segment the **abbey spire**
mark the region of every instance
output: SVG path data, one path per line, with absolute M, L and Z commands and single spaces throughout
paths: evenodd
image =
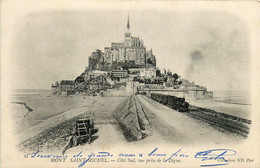
M 127 28 L 129 31 L 130 27 L 129 14 L 128 15 Z

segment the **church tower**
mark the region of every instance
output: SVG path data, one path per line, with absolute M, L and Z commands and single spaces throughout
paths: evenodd
M 129 14 L 128 15 L 127 28 L 129 31 L 130 27 Z
M 127 25 L 127 29 L 125 35 L 125 43 L 127 46 L 131 46 L 131 37 L 132 35 L 130 30 L 130 26 L 129 15 L 128 16 Z

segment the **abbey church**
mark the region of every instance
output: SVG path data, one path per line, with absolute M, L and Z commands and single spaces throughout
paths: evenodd
M 148 51 L 147 51 L 145 46 L 144 45 L 143 40 L 138 37 L 134 37 L 131 32 L 130 25 L 129 17 L 128 15 L 127 25 L 127 29 L 124 36 L 124 41 L 122 42 L 113 42 L 111 43 L 111 47 L 105 47 L 104 49 L 104 53 L 100 50 L 95 50 L 97 51 L 93 52 L 89 58 L 89 68 L 92 70 L 110 70 L 120 68 L 126 69 L 131 68 L 145 68 L 156 67 L 156 60 L 154 55 L 153 54 L 152 49 Z

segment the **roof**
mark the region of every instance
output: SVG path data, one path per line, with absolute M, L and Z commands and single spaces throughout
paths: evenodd
M 170 82 L 165 82 L 165 86 L 168 87 L 173 87 L 173 84 Z
M 127 72 L 127 70 L 112 70 L 112 73 L 121 72 Z
M 150 76 L 146 76 L 143 78 L 148 79 L 152 79 L 154 78 Z
M 164 78 L 162 77 L 155 77 L 154 80 L 160 81 L 164 81 Z
M 62 84 L 65 85 L 63 84 L 73 85 L 74 84 L 74 80 L 63 80 L 59 83 L 62 85 Z
M 95 70 L 92 72 L 95 74 L 107 74 L 109 72 L 105 71 Z
M 136 71 L 143 70 L 145 68 L 129 68 L 129 71 Z

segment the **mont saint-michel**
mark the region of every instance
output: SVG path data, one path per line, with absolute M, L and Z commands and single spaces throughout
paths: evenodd
M 124 36 L 124 40 L 121 42 L 112 42 L 110 47 L 105 47 L 103 51 L 98 49 L 91 54 L 88 58 L 88 65 L 83 73 L 73 80 L 63 80 L 52 85 L 53 90 L 53 94 L 63 95 L 83 93 L 95 94 L 110 87 L 125 87 L 134 83 L 138 93 L 146 94 L 150 95 L 153 92 L 161 92 L 168 95 L 174 95 L 179 97 L 183 97 L 196 99 L 213 98 L 213 92 L 209 92 L 206 87 L 198 85 L 186 79 L 182 79 L 180 75 L 169 70 L 159 69 L 156 65 L 156 57 L 153 53 L 152 48 L 147 50 L 143 40 L 138 36 L 136 37 L 132 35 L 129 17 L 129 15 Z M 99 82 L 102 77 L 102 83 Z M 176 57 L 176 61 L 178 61 Z
M 54 82 L 51 86 L 51 92 L 44 92 L 40 90 L 34 90 L 32 94 L 15 94 L 11 105 L 15 107 L 14 117 L 18 143 L 18 149 L 25 152 L 32 151 L 55 151 L 63 153 L 72 153 L 79 150 L 91 151 L 97 148 L 105 148 L 120 145 L 140 147 L 146 144 L 168 144 L 181 145 L 214 144 L 240 143 L 248 137 L 251 124 L 249 116 L 250 104 L 243 102 L 240 92 L 214 92 L 199 84 L 201 77 L 189 79 L 174 67 L 170 68 L 159 67 L 160 56 L 165 51 L 158 51 L 151 47 L 146 47 L 146 39 L 142 39 L 142 34 L 136 35 L 132 30 L 132 17 L 126 15 L 125 21 L 121 24 L 125 32 L 118 41 L 91 51 L 82 62 L 86 62 L 86 67 L 77 75 L 70 79 L 60 76 L 62 80 Z M 191 53 L 195 57 L 202 59 L 201 52 L 197 50 Z M 191 64 L 196 68 L 199 64 L 195 58 Z M 171 57 L 170 61 L 179 62 L 179 57 Z M 68 73 L 65 64 L 62 68 L 64 74 Z M 214 78 L 212 82 L 216 83 Z

